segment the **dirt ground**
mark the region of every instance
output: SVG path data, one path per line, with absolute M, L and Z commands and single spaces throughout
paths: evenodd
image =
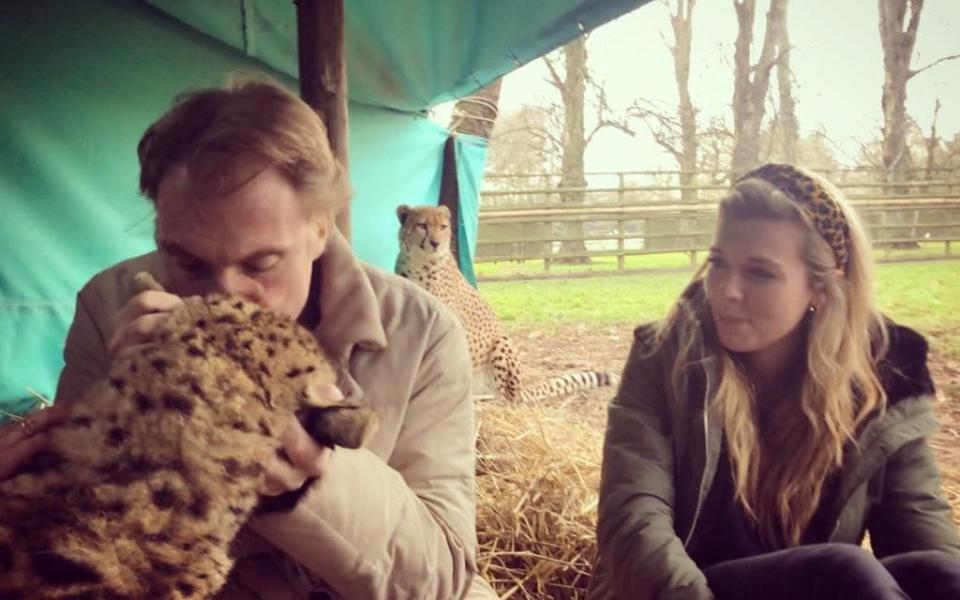
M 519 350 L 526 369 L 526 380 L 531 383 L 565 371 L 587 369 L 607 370 L 619 373 L 627 356 L 632 338 L 632 325 L 591 327 L 582 324 L 539 328 L 514 329 L 509 332 Z M 938 392 L 935 410 L 941 422 L 941 428 L 931 442 L 938 458 L 942 476 L 942 490 L 952 505 L 954 520 L 960 525 L 960 362 L 947 360 L 938 354 L 933 344 L 930 360 L 930 367 Z M 581 417 L 595 423 L 600 431 L 604 427 L 606 406 L 613 392 L 608 388 L 578 395 L 558 401 L 570 410 L 578 412 Z

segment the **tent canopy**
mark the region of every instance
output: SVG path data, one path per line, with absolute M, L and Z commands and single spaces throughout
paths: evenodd
M 31 403 L 28 387 L 52 397 L 62 362 L 62 345 L 73 314 L 76 292 L 93 274 L 125 258 L 152 250 L 152 206 L 137 194 L 136 145 L 144 129 L 169 107 L 172 97 L 188 89 L 221 84 L 231 71 L 263 69 L 296 91 L 296 8 L 291 0 L 220 0 L 212 3 L 181 0 L 87 0 L 83 2 L 35 1 L 6 3 L 0 25 L 0 203 L 4 216 L 0 223 L 4 260 L 0 262 L 0 409 L 22 411 Z M 519 3 L 483 0 L 348 0 L 345 4 L 351 182 L 354 188 L 352 241 L 359 257 L 391 271 L 397 250 L 395 207 L 400 204 L 437 204 L 446 130 L 426 119 L 421 111 L 437 102 L 466 95 L 526 61 L 641 4 L 647 0 L 525 0 Z M 484 141 L 466 136 L 456 142 L 463 222 L 459 225 L 463 251 L 474 237 L 477 195 L 486 148 Z
M 649 0 L 524 0 L 517 2 L 482 0 L 346 0 L 345 5 L 345 47 L 351 101 L 414 112 L 445 101 L 465 96 L 513 69 L 634 8 Z M 291 77 L 298 77 L 295 9 L 292 0 L 221 0 L 217 2 L 189 2 L 182 0 L 147 0 L 151 5 L 190 26 Z

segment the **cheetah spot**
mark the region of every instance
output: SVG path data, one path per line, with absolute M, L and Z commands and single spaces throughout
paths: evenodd
M 8 544 L 0 544 L 0 571 L 9 571 L 13 567 L 14 559 L 12 550 Z
M 168 509 L 172 507 L 176 500 L 176 495 L 170 488 L 166 486 L 158 490 L 155 490 L 152 495 L 152 501 L 155 506 L 161 509 Z
M 176 394 L 168 393 L 163 395 L 162 399 L 164 404 L 168 409 L 180 412 L 188 416 L 192 415 L 194 407 L 192 401 L 187 398 Z
M 71 424 L 76 427 L 90 427 L 92 424 L 92 418 L 85 416 L 80 416 L 72 419 Z
M 176 584 L 177 590 L 184 596 L 191 596 L 195 590 L 194 586 L 187 582 L 181 581 Z
M 151 561 L 151 566 L 156 573 L 166 576 L 172 576 L 180 573 L 181 569 L 176 565 L 160 560 L 155 559 Z
M 192 516 L 201 519 L 206 518 L 209 512 L 209 508 L 210 502 L 208 497 L 202 494 L 198 494 L 187 508 L 188 513 Z
M 102 579 L 100 574 L 89 565 L 54 553 L 45 552 L 32 555 L 31 559 L 34 569 L 39 577 L 50 584 L 59 585 L 65 585 L 88 583 L 99 583 Z
M 145 411 L 150 410 L 154 408 L 154 404 L 152 399 L 141 392 L 138 392 L 135 397 L 135 400 L 140 411 Z
M 106 443 L 112 447 L 119 447 L 128 436 L 130 433 L 119 427 L 114 427 L 108 431 Z

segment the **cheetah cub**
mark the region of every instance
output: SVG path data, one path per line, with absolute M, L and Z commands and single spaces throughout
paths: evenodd
M 502 325 L 489 303 L 468 283 L 459 270 L 450 249 L 451 238 L 450 211 L 445 207 L 402 205 L 396 210 L 400 224 L 400 252 L 395 266 L 398 274 L 415 282 L 435 296 L 455 313 L 465 329 L 474 370 L 491 372 L 497 392 L 508 401 L 534 401 L 617 383 L 617 377 L 610 373 L 598 371 L 573 372 L 557 376 L 530 387 L 524 386 L 522 366 L 515 348 L 503 331 Z
M 52 446 L 14 477 L 0 483 L 0 599 L 209 599 L 221 588 L 234 563 L 227 549 L 238 531 L 258 505 L 263 461 L 280 450 L 279 435 L 294 414 L 320 444 L 360 447 L 376 427 L 376 417 L 369 409 L 327 402 L 319 391 L 321 385 L 335 382 L 335 373 L 312 334 L 290 319 L 235 298 L 215 296 L 186 298 L 148 343 L 114 358 L 107 378 L 73 403 L 67 422 L 52 431 Z M 140 279 L 142 287 L 156 287 L 149 277 Z

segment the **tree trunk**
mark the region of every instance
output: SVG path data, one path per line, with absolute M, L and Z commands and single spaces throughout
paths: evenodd
M 937 165 L 936 155 L 940 142 L 937 132 L 936 126 L 939 113 L 942 107 L 941 101 L 938 97 L 935 102 L 935 108 L 929 136 L 925 142 L 926 152 L 926 165 L 925 174 L 928 181 L 936 179 L 935 172 Z
M 882 158 L 887 181 L 902 181 L 906 160 L 906 85 L 911 76 L 910 64 L 924 0 L 879 0 L 879 27 L 884 56 L 885 76 L 882 97 L 882 107 L 884 116 Z M 909 21 L 905 23 L 908 6 L 910 13 Z
M 450 124 L 448 128 L 451 134 L 444 147 L 439 204 L 448 208 L 451 216 L 451 251 L 455 258 L 459 259 L 459 185 L 456 167 L 456 156 L 453 136 L 460 134 L 467 134 L 479 136 L 489 140 L 496 123 L 499 112 L 498 103 L 503 78 L 499 78 L 470 96 L 460 99 L 456 104 L 453 111 Z
M 785 163 L 796 164 L 797 160 L 797 149 L 799 138 L 799 126 L 796 114 L 796 103 L 792 93 L 792 72 L 790 66 L 790 45 L 787 21 L 787 6 L 784 6 L 784 20 L 779 30 L 777 45 L 779 60 L 777 67 L 777 75 L 779 98 L 779 118 L 781 130 L 782 156 Z
M 681 199 L 692 201 L 697 200 L 697 192 L 694 188 L 698 159 L 696 112 L 691 100 L 689 90 L 690 60 L 692 41 L 692 13 L 697 0 L 678 0 L 677 13 L 670 16 L 674 35 L 674 45 L 671 49 L 674 61 L 675 79 L 677 84 L 679 100 L 678 113 L 681 131 L 681 153 L 678 159 L 680 170 L 679 183 L 681 187 Z
M 738 177 L 758 164 L 760 152 L 760 133 L 771 71 L 777 61 L 775 53 L 780 28 L 784 26 L 787 0 L 771 0 L 760 57 L 756 65 L 750 64 L 750 48 L 752 44 L 756 0 L 733 0 L 738 22 L 738 33 L 735 44 L 735 70 L 733 104 L 734 120 L 734 142 L 731 169 L 731 181 L 735 181 Z
M 501 77 L 468 97 L 460 99 L 456 104 L 453 111 L 449 128 L 452 133 L 461 133 L 475 135 L 489 140 L 495 125 L 499 113 L 498 105 L 502 81 Z
M 583 205 L 584 201 L 584 194 L 583 190 L 586 186 L 584 171 L 584 157 L 586 144 L 584 118 L 587 65 L 586 38 L 582 35 L 564 47 L 565 71 L 564 83 L 561 90 L 564 107 L 563 152 L 562 150 L 560 189 L 574 189 L 574 191 L 561 192 L 560 197 L 563 204 Z M 583 236 L 582 222 L 572 221 L 563 226 L 564 236 L 573 239 L 561 242 L 561 253 L 570 253 L 581 254 L 586 252 Z M 589 262 L 589 257 L 562 258 L 562 262 L 584 263 Z

